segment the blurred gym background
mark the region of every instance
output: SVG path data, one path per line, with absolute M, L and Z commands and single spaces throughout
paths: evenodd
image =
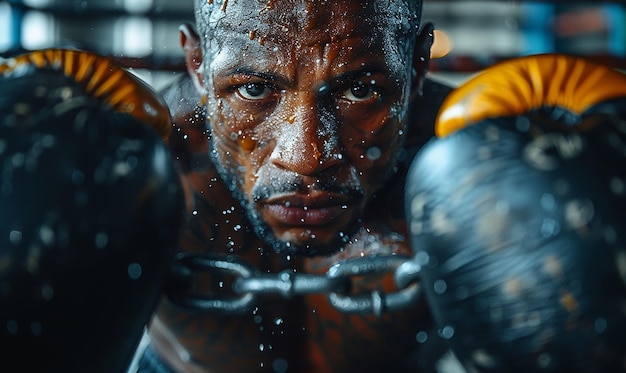
M 623 69 L 626 65 L 626 5 L 615 1 L 561 2 L 557 1 L 425 0 L 423 20 L 435 22 L 437 32 L 432 67 L 433 75 L 455 85 L 473 72 L 500 60 L 516 56 L 555 51 L 589 56 Z M 178 75 L 185 72 L 177 29 L 182 22 L 193 22 L 193 0 L 3 0 L 0 4 L 0 57 L 7 57 L 24 51 L 52 47 L 66 47 L 86 49 L 115 57 L 137 74 L 158 89 L 168 84 Z

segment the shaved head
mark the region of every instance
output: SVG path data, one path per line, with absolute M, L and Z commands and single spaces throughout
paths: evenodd
M 399 55 L 404 56 L 413 53 L 413 41 L 419 30 L 422 8 L 422 0 L 355 0 L 343 1 L 350 4 L 354 11 L 343 15 L 331 14 L 325 11 L 330 0 L 195 0 L 196 25 L 203 41 L 202 46 L 205 53 L 210 55 L 220 48 L 221 40 L 215 35 L 216 30 L 229 31 L 246 31 L 251 39 L 256 38 L 261 44 L 266 40 L 287 39 L 298 30 L 309 30 L 322 29 L 339 17 L 362 17 L 361 23 L 368 26 L 372 40 L 376 38 L 386 39 L 383 45 L 390 49 L 403 48 Z M 342 30 L 342 36 L 348 36 L 356 30 Z M 281 33 L 275 33 L 276 26 L 280 26 Z M 264 22 L 271 18 L 273 22 Z M 387 55 L 391 50 L 384 50 Z

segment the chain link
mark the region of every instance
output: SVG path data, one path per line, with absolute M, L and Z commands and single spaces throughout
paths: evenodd
M 233 255 L 224 255 L 208 253 L 180 253 L 172 272 L 172 278 L 166 290 L 168 296 L 176 305 L 200 312 L 222 314 L 241 314 L 251 311 L 262 295 L 279 295 L 285 298 L 309 294 L 326 294 L 331 306 L 344 313 L 381 316 L 384 312 L 402 310 L 414 306 L 422 295 L 419 281 L 420 263 L 415 259 L 401 255 L 379 255 L 346 259 L 331 266 L 325 274 L 319 275 L 298 273 L 288 270 L 277 273 L 263 273 L 245 261 Z M 232 295 L 226 296 L 208 293 L 191 293 L 193 279 L 200 274 L 233 276 Z M 388 293 L 375 289 L 365 293 L 351 294 L 355 277 L 364 278 L 368 276 L 379 276 L 388 273 L 393 273 L 397 291 Z

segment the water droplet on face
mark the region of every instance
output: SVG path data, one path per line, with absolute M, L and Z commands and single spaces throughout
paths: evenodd
M 274 324 L 278 326 L 278 325 L 282 325 L 284 322 L 285 321 L 281 318 L 277 318 L 274 320 Z

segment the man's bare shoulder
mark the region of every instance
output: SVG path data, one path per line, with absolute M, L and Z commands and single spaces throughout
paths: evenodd
M 161 94 L 169 107 L 172 113 L 185 112 L 191 111 L 200 101 L 200 95 L 195 86 L 190 76 L 186 73 L 179 73 L 178 77 L 171 83 L 161 90 Z
M 173 120 L 173 130 L 168 141 L 171 151 L 178 162 L 183 172 L 189 172 L 195 169 L 210 167 L 207 161 L 208 148 L 205 107 L 201 103 L 201 96 L 187 73 L 181 75 L 174 81 L 160 92 L 170 110 Z
M 453 88 L 437 81 L 427 78 L 424 82 L 421 95 L 415 98 L 410 107 L 407 143 L 402 152 L 395 176 L 381 189 L 377 192 L 370 204 L 369 213 L 381 219 L 400 220 L 404 225 L 404 188 L 408 170 L 414 158 L 423 145 L 434 137 L 434 129 L 436 117 L 439 109 L 444 100 Z
M 411 104 L 409 115 L 409 122 L 407 148 L 419 148 L 434 136 L 434 126 L 437 114 L 444 100 L 453 89 L 452 87 L 433 79 L 426 77 L 423 82 L 422 91 L 421 95 L 417 96 Z

